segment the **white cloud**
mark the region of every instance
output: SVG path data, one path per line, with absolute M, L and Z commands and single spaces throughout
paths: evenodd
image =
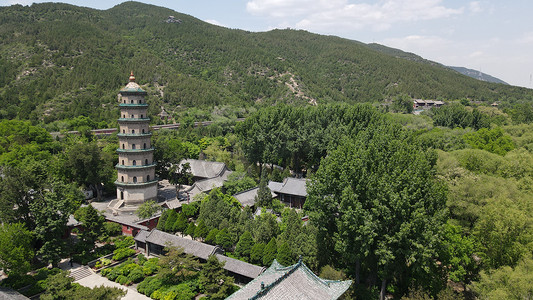
M 478 13 L 483 11 L 483 9 L 481 5 L 480 1 L 474 1 L 469 3 L 469 10 L 473 13 Z
M 203 21 L 205 21 L 205 22 L 215 25 L 224 27 L 228 27 L 218 21 L 213 19 L 208 19 Z
M 9 0 L 9 5 L 11 5 L 20 4 L 26 6 L 26 5 L 30 5 L 34 2 L 31 0 L 11 0 L 10 2 Z
M 464 13 L 464 8 L 449 8 L 441 4 L 442 0 L 385 0 L 363 3 L 351 3 L 347 0 L 316 1 L 308 0 L 252 0 L 247 3 L 247 12 L 254 14 L 274 18 L 285 22 L 290 18 L 296 28 L 323 31 L 342 28 L 346 30 L 360 29 L 368 27 L 378 31 L 387 29 L 396 23 L 445 18 Z

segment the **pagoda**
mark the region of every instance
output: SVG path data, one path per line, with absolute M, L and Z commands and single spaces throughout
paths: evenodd
M 147 114 L 148 106 L 145 99 L 147 93 L 135 82 L 135 78 L 132 71 L 131 73 L 128 84 L 120 90 L 118 98 L 120 110 L 119 127 L 118 140 L 119 138 L 119 147 L 117 150 L 119 158 L 119 162 L 116 166 L 118 176 L 115 184 L 117 188 L 117 198 L 118 202 L 115 208 L 134 208 L 148 200 L 157 198 L 157 180 L 155 176 L 155 163 L 153 159 L 153 155 L 154 149 L 151 143 L 151 133 L 149 125 L 150 119 Z

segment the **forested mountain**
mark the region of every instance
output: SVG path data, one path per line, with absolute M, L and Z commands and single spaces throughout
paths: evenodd
M 479 80 L 484 81 L 496 83 L 508 84 L 502 80 L 492 76 L 476 70 L 470 69 L 463 67 L 458 67 L 450 66 L 448 67 L 460 73 Z
M 379 102 L 399 94 L 407 94 L 412 97 L 453 99 L 466 98 L 483 101 L 530 100 L 533 96 L 533 91 L 523 88 L 481 82 L 436 64 L 414 61 L 373 49 L 363 43 L 331 36 L 324 36 L 298 30 L 276 30 L 259 33 L 223 28 L 165 8 L 134 2 L 126 2 L 104 11 L 55 3 L 35 4 L 27 6 L 0 7 L 0 102 L 0 118 L 30 119 L 34 124 L 44 124 L 48 130 L 68 129 L 74 123 L 92 127 L 113 126 L 118 113 L 115 101 L 117 92 L 125 83 L 130 70 L 134 71 L 139 83 L 147 89 L 151 98 L 151 115 L 159 113 L 162 105 L 173 116 L 183 116 L 185 109 L 191 118 L 210 118 L 214 115 L 241 116 L 247 114 L 250 108 L 280 102 L 294 104 L 340 102 Z M 171 14 L 182 22 L 165 22 Z M 190 110 L 191 106 L 202 110 Z

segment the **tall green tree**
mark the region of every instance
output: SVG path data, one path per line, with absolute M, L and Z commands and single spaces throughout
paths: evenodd
M 284 242 L 285 243 L 282 243 L 278 249 L 276 258 L 279 263 L 285 266 L 288 266 L 293 264 L 294 263 L 294 259 L 293 254 L 290 247 L 289 247 L 288 243 Z
M 113 157 L 109 154 L 101 150 L 95 141 L 91 141 L 87 142 L 82 139 L 78 139 L 71 145 L 67 147 L 61 159 L 62 161 L 60 172 L 65 180 L 75 182 L 79 185 L 87 188 L 93 190 L 99 200 L 101 200 L 103 195 L 103 187 L 102 183 L 106 183 L 111 182 L 115 173 L 113 166 Z
M 9 224 L 5 223 L 0 226 L 0 267 L 7 275 L 18 274 L 24 274 L 30 270 L 30 262 L 34 256 L 32 244 L 33 237 L 31 232 L 27 230 L 23 224 L 18 223 Z
M 265 169 L 264 168 L 261 174 L 261 179 L 259 185 L 259 187 L 255 201 L 257 207 L 267 208 L 271 208 L 272 206 L 272 195 L 271 191 L 268 186 L 268 176 Z
M 346 140 L 323 160 L 319 169 L 308 187 L 308 197 L 304 207 L 311 212 L 311 221 L 318 229 L 318 249 L 322 264 L 333 264 L 348 268 L 349 272 L 355 275 L 356 283 L 360 282 L 361 270 L 368 270 L 368 275 L 377 274 L 381 280 L 381 298 L 385 297 L 385 290 L 389 282 L 394 281 L 399 294 L 405 293 L 410 285 L 431 285 L 433 279 L 438 281 L 435 260 L 442 234 L 441 232 L 447 216 L 445 187 L 435 179 L 436 153 L 419 148 L 410 135 L 397 126 L 389 125 L 366 129 L 353 140 Z
M 214 300 L 219 299 L 224 299 L 228 296 L 233 292 L 233 278 L 225 274 L 223 269 L 225 262 L 219 262 L 215 255 L 211 255 L 203 266 L 198 281 L 200 285 L 202 290 L 209 298 Z
M 33 201 L 30 205 L 31 212 L 35 220 L 35 227 L 34 231 L 37 239 L 42 245 L 36 254 L 41 255 L 44 262 L 50 263 L 55 267 L 66 252 L 66 246 L 62 237 L 66 230 L 66 225 L 69 217 L 80 204 L 84 196 L 78 188 L 72 184 L 66 184 L 56 181 L 34 195 Z
M 262 262 L 264 266 L 270 266 L 274 259 L 276 258 L 277 254 L 277 243 L 275 238 L 272 238 L 265 247 L 263 251 L 263 255 Z
M 79 208 L 75 211 L 74 216 L 78 221 L 82 223 L 83 229 L 81 233 L 81 239 L 85 242 L 92 246 L 93 246 L 97 239 L 101 234 L 104 228 L 105 221 L 105 217 L 98 212 L 92 205 L 87 205 Z
M 161 206 L 158 205 L 155 201 L 151 200 L 149 200 L 140 205 L 136 211 L 137 216 L 141 219 L 146 219 L 151 217 L 155 214 L 161 210 Z
M 247 259 L 245 260 L 249 261 L 251 252 L 253 247 L 255 243 L 251 234 L 249 231 L 245 231 L 240 237 L 235 249 L 235 254 L 242 258 Z

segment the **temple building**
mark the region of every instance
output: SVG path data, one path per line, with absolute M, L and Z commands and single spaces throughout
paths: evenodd
M 153 159 L 153 155 L 154 149 L 151 144 L 151 133 L 149 125 L 150 119 L 147 114 L 148 106 L 145 99 L 147 93 L 135 82 L 135 78 L 132 71 L 128 83 L 125 87 L 121 89 L 118 96 L 120 109 L 119 128 L 118 139 L 119 137 L 119 148 L 117 149 L 119 161 L 116 167 L 118 175 L 117 180 L 115 184 L 117 188 L 117 203 L 114 203 L 114 208 L 134 208 L 146 201 L 157 197 L 157 180 L 155 176 L 155 163 Z
M 338 299 L 350 286 L 352 282 L 351 280 L 340 281 L 323 279 L 314 274 L 300 259 L 297 263 L 291 266 L 283 266 L 274 260 L 271 266 L 257 277 L 242 288 L 227 298 L 225 300 L 264 299 L 262 300 L 273 299 L 312 299 L 320 300 L 333 299 Z

